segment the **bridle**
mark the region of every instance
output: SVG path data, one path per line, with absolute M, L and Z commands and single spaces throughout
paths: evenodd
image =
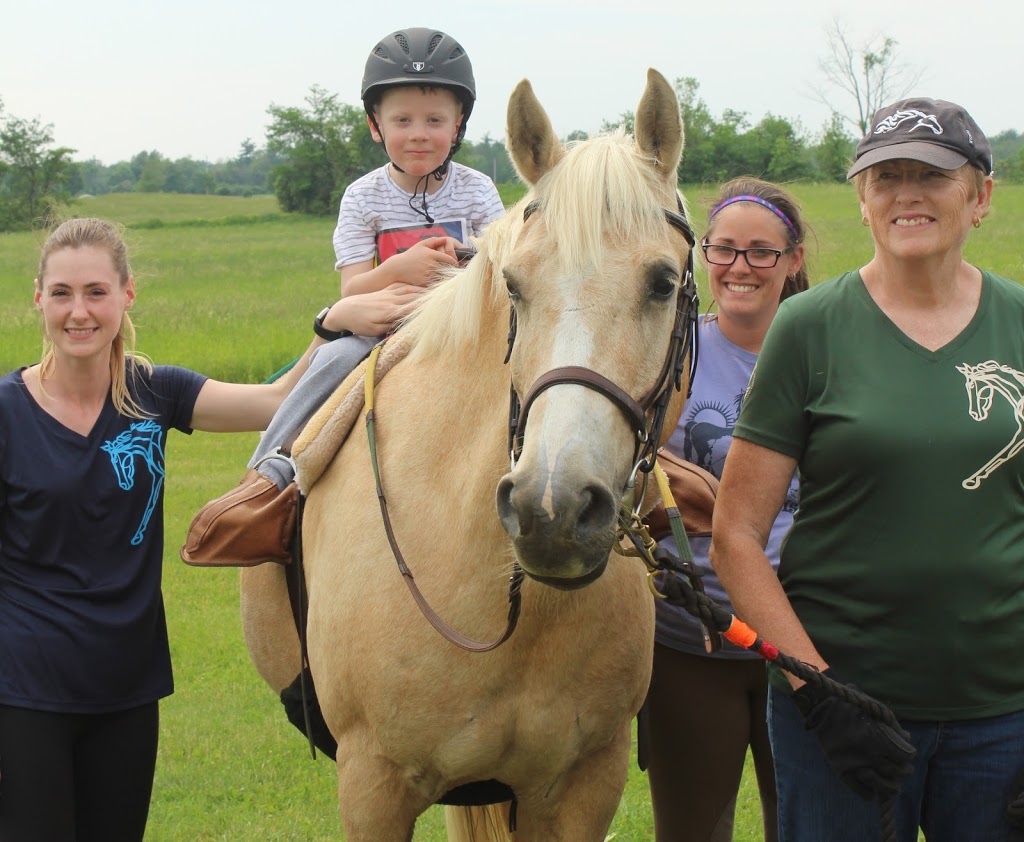
M 538 395 L 556 384 L 578 384 L 604 395 L 622 410 L 636 435 L 632 468 L 627 488 L 633 486 L 638 472 L 646 477 L 654 467 L 656 452 L 672 391 L 681 389 L 684 361 L 689 350 L 691 384 L 697 360 L 697 332 L 695 328 L 699 305 L 693 271 L 694 237 L 679 199 L 677 212 L 664 209 L 666 221 L 685 237 L 689 245 L 688 258 L 677 289 L 675 317 L 668 350 L 660 373 L 652 389 L 638 401 L 606 377 L 588 368 L 572 366 L 554 368 L 537 379 L 521 405 L 514 384 L 510 386 L 508 433 L 509 450 L 513 468 L 521 452 L 529 410 Z M 499 637 L 489 642 L 476 641 L 454 630 L 435 613 L 419 589 L 398 545 L 392 526 L 382 485 L 376 451 L 375 414 L 373 401 L 376 361 L 381 349 L 379 344 L 372 351 L 365 370 L 366 419 L 371 462 L 386 535 L 395 560 L 414 599 L 426 618 L 443 637 L 466 651 L 485 652 L 493 650 L 509 639 L 517 624 L 521 607 L 521 589 L 524 578 L 523 568 L 516 559 L 509 578 L 508 613 L 505 629 Z M 505 365 L 510 360 L 516 334 L 516 311 L 510 300 L 510 324 Z M 524 223 L 540 206 L 534 201 L 524 209 Z M 642 492 L 637 499 L 633 513 L 636 517 L 643 498 Z
M 538 377 L 521 402 L 514 384 L 510 387 L 508 426 L 508 447 L 512 469 L 521 455 L 527 420 L 532 404 L 541 393 L 555 385 L 570 384 L 579 385 L 597 392 L 619 407 L 636 436 L 632 466 L 626 488 L 635 484 L 638 473 L 647 476 L 653 468 L 665 418 L 673 389 L 680 392 L 685 360 L 689 351 L 689 377 L 688 398 L 697 362 L 698 334 L 695 328 L 699 310 L 699 302 L 693 269 L 693 253 L 695 238 L 686 217 L 681 200 L 677 197 L 678 211 L 663 210 L 667 222 L 684 236 L 689 246 L 687 261 L 677 288 L 675 317 L 667 353 L 660 373 L 654 385 L 642 398 L 636 400 L 616 384 L 596 371 L 581 366 L 565 366 L 552 369 Z M 517 332 L 517 319 L 514 304 L 510 299 L 510 322 L 505 363 L 510 361 Z M 527 204 L 523 214 L 524 222 L 541 208 L 538 201 Z M 643 497 L 641 493 L 636 499 L 637 512 Z

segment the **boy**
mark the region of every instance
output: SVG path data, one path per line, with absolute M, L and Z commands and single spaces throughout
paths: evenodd
M 294 483 L 294 463 L 279 452 L 376 343 L 427 289 L 441 267 L 458 263 L 455 250 L 505 211 L 495 186 L 487 176 L 450 160 L 461 144 L 475 100 L 475 83 L 468 55 L 453 38 L 437 30 L 413 28 L 394 32 L 377 44 L 366 62 L 361 93 L 372 138 L 383 145 L 391 162 L 354 181 L 342 196 L 334 243 L 341 285 L 344 331 L 329 331 L 323 324 L 324 310 L 313 323 L 316 334 L 330 341 L 312 358 L 309 369 L 275 415 L 249 463 L 250 470 L 239 487 L 228 494 L 239 501 L 215 517 L 207 532 L 217 532 L 216 521 L 224 517 L 224 530 L 268 516 L 266 507 L 257 514 L 245 501 L 259 501 L 260 507 Z M 252 557 L 234 558 L 229 563 L 258 563 L 276 556 L 253 545 L 244 551 Z

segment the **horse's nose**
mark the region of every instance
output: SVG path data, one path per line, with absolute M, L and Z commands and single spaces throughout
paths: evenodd
M 534 483 L 523 478 L 519 482 L 509 473 L 500 482 L 497 489 L 497 509 L 502 525 L 515 544 L 522 564 L 529 572 L 541 571 L 549 575 L 578 575 L 578 571 L 561 571 L 563 567 L 572 565 L 586 559 L 585 565 L 607 555 L 613 535 L 617 510 L 616 500 L 607 488 L 597 483 L 588 483 L 574 488 L 562 487 L 548 482 Z

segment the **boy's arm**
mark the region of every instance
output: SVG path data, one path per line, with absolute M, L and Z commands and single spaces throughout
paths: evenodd
M 340 269 L 342 297 L 383 290 L 394 283 L 403 283 L 419 286 L 427 286 L 435 280 L 438 272 L 443 266 L 453 266 L 457 264 L 455 253 L 456 241 L 448 237 L 430 237 L 419 242 L 406 251 L 395 255 L 374 267 L 372 261 L 364 261 L 344 266 Z

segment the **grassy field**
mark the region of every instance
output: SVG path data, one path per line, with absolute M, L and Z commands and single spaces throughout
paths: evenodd
M 177 557 L 191 517 L 203 503 L 230 488 L 241 476 L 256 435 L 171 434 L 166 497 L 165 595 L 177 690 L 162 706 L 161 746 L 148 840 L 322 840 L 343 838 L 337 813 L 333 762 L 322 758 L 312 762 L 302 737 L 285 721 L 280 705 L 250 666 L 240 630 L 236 571 L 188 569 Z M 71 209 L 78 215 L 101 215 L 126 224 L 140 293 L 134 314 L 143 350 L 158 362 L 184 364 L 221 379 L 262 380 L 307 346 L 313 314 L 339 294 L 331 247 L 334 220 L 282 215 L 269 197 L 242 198 L 128 194 L 83 200 Z M 0 373 L 34 361 L 39 353 L 39 329 L 31 292 L 41 238 L 31 233 L 0 234 Z M 863 263 L 872 253 L 868 233 L 861 227 L 855 194 L 849 186 L 794 186 L 814 234 L 808 251 L 812 277 L 819 280 Z M 992 216 L 971 235 L 967 257 L 980 265 L 1017 280 L 1024 280 L 1024 252 L 1020 248 L 1024 211 L 1024 187 L 997 187 Z M 611 831 L 620 842 L 652 839 L 646 778 L 632 763 L 628 786 Z M 758 797 L 750 775 L 744 780 L 737 811 L 736 842 L 761 840 Z M 435 807 L 420 820 L 416 842 L 444 839 L 442 813 Z M 685 189 L 698 232 L 706 215 L 708 188 Z

